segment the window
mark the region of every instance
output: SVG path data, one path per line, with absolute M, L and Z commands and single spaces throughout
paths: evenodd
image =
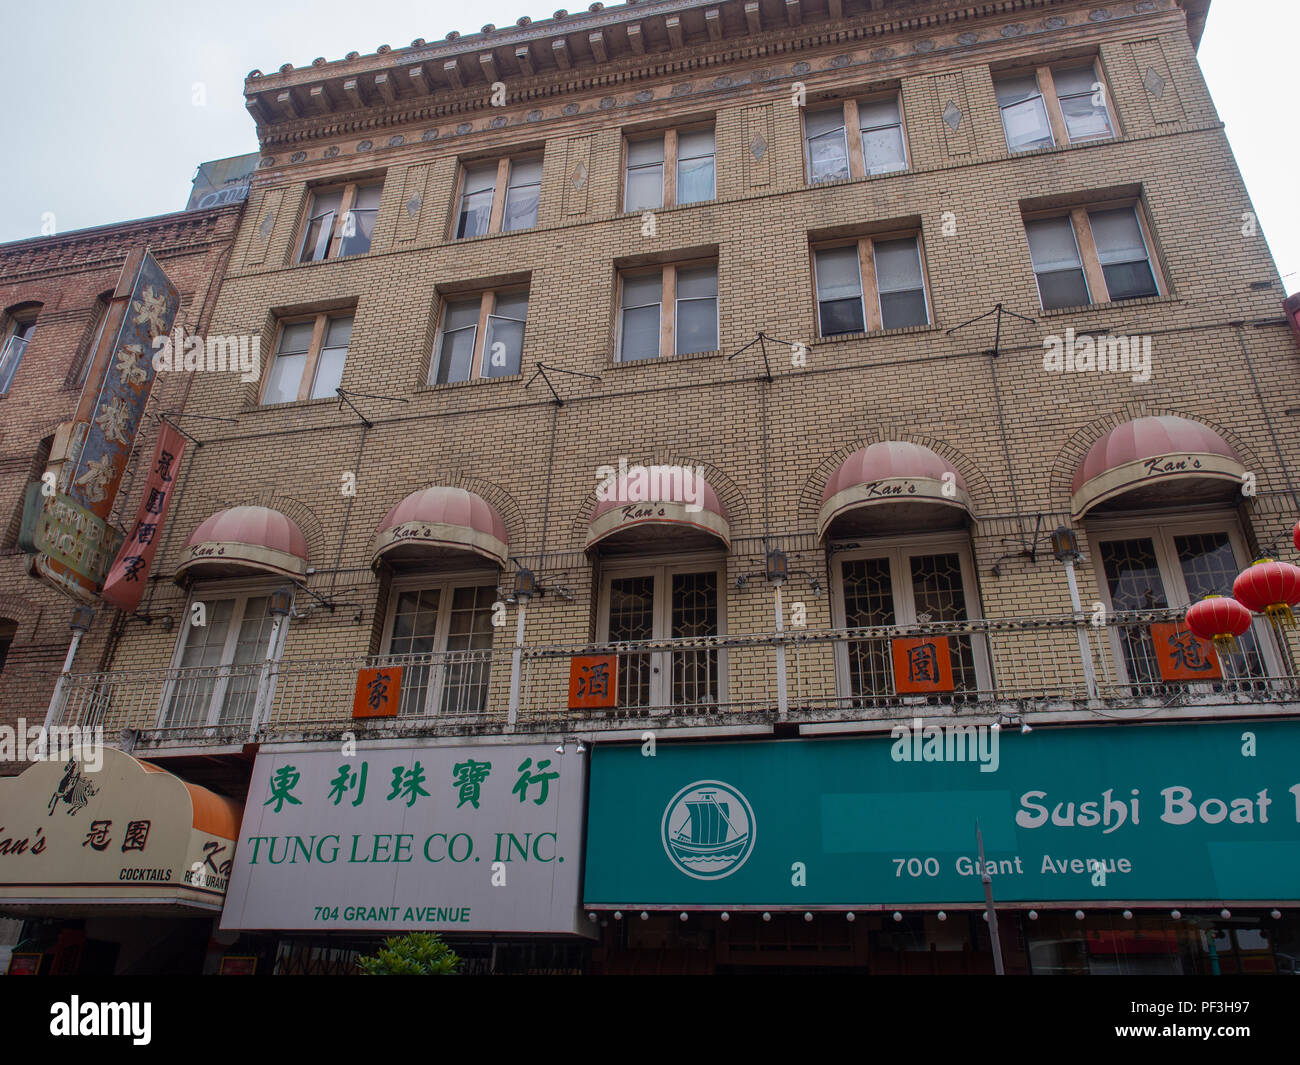
M 1116 613 L 1181 609 L 1207 595 L 1231 595 L 1232 583 L 1249 559 L 1230 519 L 1144 524 L 1137 526 L 1099 524 L 1093 531 L 1094 558 L 1110 609 Z M 1123 618 L 1111 631 L 1112 648 L 1129 684 L 1162 684 L 1148 623 L 1123 624 Z M 1237 640 L 1239 653 L 1220 657 L 1225 678 L 1261 677 L 1268 672 L 1275 651 L 1262 623 L 1258 622 Z
M 332 397 L 341 383 L 353 325 L 353 316 L 320 314 L 308 319 L 285 322 L 282 326 L 276 354 L 268 375 L 262 398 L 263 405 Z
M 680 355 L 718 350 L 719 341 L 717 268 L 715 264 L 689 264 L 623 272 L 620 276 L 620 300 L 618 361 L 629 362 L 672 354 Z
M 1026 220 L 1025 226 L 1042 307 L 1047 310 L 1086 305 L 1096 301 L 1118 301 L 1159 295 L 1161 291 L 1145 234 L 1144 222 L 1138 206 L 1098 209 L 1075 208 L 1068 214 Z
M 1083 61 L 1040 67 L 1036 71 L 995 78 L 995 90 L 1004 128 L 1008 150 L 1015 152 L 1115 136 L 1107 101 L 1107 90 L 1094 61 Z
M 825 337 L 841 334 L 930 324 L 918 236 L 898 238 L 863 238 L 850 244 L 817 248 L 813 253 L 820 336 Z
M 455 239 L 477 237 L 491 233 L 508 232 L 531 228 L 537 225 L 543 159 L 539 155 L 467 165 L 462 169 L 461 188 L 455 232 Z
M 925 547 L 882 539 L 876 546 L 836 554 L 834 614 L 838 628 L 885 628 L 937 622 L 962 622 L 979 616 L 973 571 L 968 552 L 957 538 L 932 538 Z M 878 697 L 895 699 L 890 637 L 842 641 L 836 648 L 840 696 L 856 701 Z M 954 633 L 948 636 L 956 692 L 972 692 L 990 687 L 987 657 L 983 644 L 968 634 Z
M 394 589 L 395 600 L 388 619 L 384 642 L 385 663 L 404 666 L 399 714 L 406 716 L 477 714 L 486 706 L 493 640 L 492 609 L 498 597 L 495 579 L 485 576 L 479 579 L 400 585 Z
M 361 254 L 369 251 L 382 190 L 382 182 L 365 184 L 349 184 L 337 188 L 321 190 L 312 194 L 308 212 L 306 229 L 300 253 L 300 263 Z
M 895 93 L 888 96 L 849 101 L 805 112 L 805 140 L 808 182 L 813 184 L 905 170 L 908 164 L 899 95 Z M 850 137 L 847 131 L 857 131 Z
M 3 673 L 5 664 L 10 648 L 15 640 L 17 632 L 17 623 L 9 619 L 0 618 L 0 673 Z
M 112 297 L 111 290 L 100 295 L 96 303 L 94 312 L 92 337 L 87 348 L 83 351 L 75 382 L 75 387 L 83 387 L 87 379 L 107 323 L 109 308 Z
M 162 727 L 173 728 L 210 725 L 250 725 L 262 668 L 269 654 L 278 659 L 288 627 L 282 625 L 279 646 L 271 648 L 275 617 L 269 612 L 269 592 L 261 590 L 232 595 L 228 591 L 200 598 L 207 608 L 204 626 L 193 626 L 189 610 L 163 700 Z
M 7 394 L 22 361 L 34 331 L 36 320 L 34 315 L 14 319 L 0 349 L 0 395 Z
M 713 636 L 722 635 L 724 570 L 711 561 L 691 563 L 626 565 L 609 571 L 604 578 L 597 641 L 606 643 Z M 618 680 L 618 707 L 714 705 L 724 701 L 725 664 L 718 649 L 702 648 L 676 651 L 632 651 L 620 653 Z
M 521 372 L 522 350 L 528 305 L 528 291 L 524 290 L 490 291 L 468 297 L 448 297 L 444 302 L 430 379 L 431 384 L 467 381 L 477 377 L 491 378 L 517 375 Z
M 674 130 L 647 136 L 629 137 L 626 144 L 624 211 L 635 211 L 708 201 L 715 198 L 715 135 L 712 127 Z

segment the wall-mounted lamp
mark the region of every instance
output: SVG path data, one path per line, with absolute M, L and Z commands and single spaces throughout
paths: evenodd
M 540 589 L 534 572 L 523 566 L 515 572 L 512 596 L 518 601 L 526 602 L 532 598 L 540 594 Z
M 766 558 L 766 577 L 768 581 L 785 581 L 789 576 L 788 559 L 785 553 L 779 549 L 774 548 L 768 550 Z
M 1077 534 L 1071 529 L 1063 525 L 1052 532 L 1051 541 L 1054 557 L 1061 562 L 1071 561 L 1081 558 Z
M 294 597 L 292 589 L 286 585 L 281 585 L 269 596 L 268 611 L 272 616 L 281 617 L 288 617 L 292 610 Z
M 95 614 L 95 609 L 89 605 L 77 607 L 74 611 L 69 624 L 71 631 L 83 634 L 91 628 Z

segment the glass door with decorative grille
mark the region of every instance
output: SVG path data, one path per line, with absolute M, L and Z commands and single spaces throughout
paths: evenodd
M 608 572 L 603 581 L 598 641 L 604 643 L 656 641 L 721 635 L 723 571 L 714 563 L 619 566 Z M 724 701 L 725 664 L 719 648 L 684 648 L 672 650 L 630 650 L 619 653 L 618 704 L 620 708 L 663 706 L 715 706 Z
M 968 620 L 980 616 L 970 555 L 961 539 L 942 538 L 918 545 L 914 537 L 906 546 L 895 541 L 880 541 L 878 545 L 833 553 L 832 569 L 834 589 L 833 614 L 837 628 L 887 630 L 899 626 Z M 861 638 L 836 641 L 837 688 L 841 699 L 851 700 L 852 705 L 895 698 L 896 686 L 893 671 L 892 632 L 880 632 Z M 983 641 L 965 633 L 947 634 L 955 692 L 972 695 L 990 687 L 988 657 Z
M 1171 609 L 1181 611 L 1207 594 L 1231 595 L 1233 580 L 1247 563 L 1244 545 L 1231 519 L 1158 524 L 1099 526 L 1092 531 L 1093 553 L 1106 608 L 1120 616 L 1111 630 L 1111 644 L 1121 683 L 1154 688 L 1162 684 L 1149 625 L 1141 622 L 1125 623 L 1123 614 Z M 1275 647 L 1259 621 L 1237 641 L 1239 653 L 1220 657 L 1225 678 L 1239 680 L 1264 676 L 1276 667 Z

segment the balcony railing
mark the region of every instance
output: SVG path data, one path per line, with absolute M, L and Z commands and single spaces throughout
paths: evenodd
M 1260 628 L 1240 642 L 1240 653 L 1225 657 L 1222 678 L 1170 681 L 1160 675 L 1151 625 L 1180 619 L 1176 611 L 1115 615 L 1098 625 L 1070 616 L 993 619 L 898 627 L 808 631 L 590 645 L 531 645 L 417 655 L 295 659 L 252 665 L 74 674 L 64 678 L 57 724 L 103 727 L 108 738 L 133 729 L 141 746 L 241 744 L 254 740 L 331 737 L 340 733 L 460 735 L 758 724 L 905 720 L 916 716 L 1091 713 L 1153 716 L 1173 707 L 1293 703 L 1300 695 L 1292 659 L 1297 649 Z M 596 710 L 568 709 L 570 661 L 576 655 L 613 655 L 619 660 L 613 707 Z M 378 666 L 404 667 L 397 717 L 354 720 L 350 717 L 358 670 Z M 1191 642 L 1176 651 L 1191 678 L 1208 671 Z M 937 676 L 950 691 L 915 691 Z

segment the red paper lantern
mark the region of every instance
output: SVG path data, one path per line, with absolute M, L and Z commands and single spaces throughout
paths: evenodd
M 1298 521 L 1293 532 L 1293 541 L 1297 549 L 1300 550 L 1300 521 Z
M 1222 654 L 1237 652 L 1236 637 L 1242 635 L 1250 628 L 1252 620 L 1251 612 L 1234 598 L 1215 595 L 1209 595 L 1190 607 L 1186 614 L 1186 624 L 1192 633 L 1202 639 L 1211 640 Z
M 1233 586 L 1233 596 L 1254 613 L 1266 613 L 1276 625 L 1289 627 L 1295 625 L 1291 606 L 1300 601 L 1300 567 L 1269 559 L 1261 559 L 1238 575 Z

